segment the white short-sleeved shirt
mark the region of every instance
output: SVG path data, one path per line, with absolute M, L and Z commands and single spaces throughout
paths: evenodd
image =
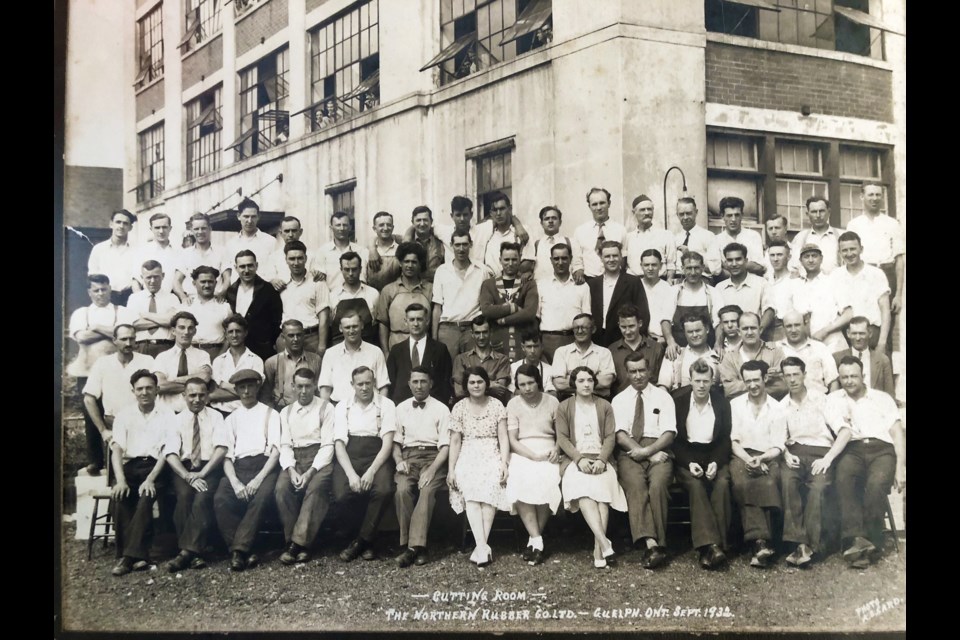
M 863 247 L 862 258 L 864 262 L 876 266 L 883 264 L 892 264 L 897 256 L 905 253 L 904 235 L 901 224 L 894 218 L 888 215 L 881 214 L 871 217 L 865 213 L 852 218 L 847 225 L 847 230 L 857 233 L 860 238 Z
M 280 418 L 278 412 L 259 401 L 255 406 L 249 409 L 241 406 L 230 414 L 225 421 L 225 427 L 228 436 L 227 451 L 226 457 L 231 460 L 262 455 L 269 456 L 275 446 L 279 451 L 280 437 Z
M 662 258 L 661 271 L 661 276 L 676 263 L 676 242 L 673 234 L 669 230 L 653 229 L 642 231 L 639 228 L 626 234 L 624 242 L 624 257 L 628 258 L 627 263 L 627 274 L 643 277 L 641 266 L 641 254 L 648 249 L 655 249 L 660 252 Z
M 178 377 L 178 373 L 181 348 L 176 345 L 156 355 L 154 362 L 154 372 L 164 374 L 169 380 Z M 189 373 L 197 373 L 204 367 L 211 368 L 211 362 L 208 353 L 192 346 L 186 349 L 187 361 L 187 368 Z M 179 412 L 187 409 L 182 393 L 158 394 L 157 403 L 165 406 L 172 411 Z
M 454 262 L 440 264 L 435 273 L 433 287 L 433 303 L 442 305 L 441 322 L 460 322 L 472 320 L 476 316 L 480 314 L 479 297 L 480 289 L 483 281 L 490 277 L 490 269 L 473 262 L 461 273 L 455 266 Z
M 141 287 L 146 287 L 142 279 L 142 265 L 146 262 L 152 260 L 161 264 L 164 276 L 159 291 L 165 293 L 171 293 L 176 271 L 181 259 L 179 250 L 170 243 L 164 248 L 152 240 L 133 249 L 130 256 L 130 272 L 127 279 L 137 280 Z
M 715 288 L 724 306 L 729 305 L 738 305 L 744 312 L 749 311 L 762 315 L 765 310 L 773 307 L 767 281 L 763 278 L 751 273 L 747 273 L 745 279 L 739 284 L 734 283 L 731 279 L 727 279 L 717 284 Z
M 216 447 L 228 447 L 230 439 L 223 416 L 215 410 L 209 407 L 204 407 L 199 413 L 195 414 L 188 409 L 177 414 L 167 438 L 164 454 L 176 453 L 183 461 L 191 458 L 193 445 L 194 419 L 197 418 L 200 428 L 200 460 L 209 461 L 212 457 Z
M 839 256 L 838 243 L 839 236 L 843 233 L 843 230 L 830 226 L 821 234 L 811 228 L 800 230 L 791 244 L 791 255 L 790 266 L 803 275 L 805 270 L 800 259 L 803 246 L 807 244 L 816 244 L 821 250 L 822 257 L 821 266 L 821 272 L 827 275 L 842 264 Z
M 194 245 L 180 249 L 178 256 L 178 262 L 176 266 L 176 271 L 184 276 L 182 287 L 185 293 L 194 301 L 196 294 L 196 289 L 192 276 L 193 271 L 200 266 L 209 266 L 217 269 L 221 274 L 228 269 L 234 269 L 234 262 L 232 258 L 226 259 L 221 250 L 211 244 L 206 250 Z
M 101 326 L 114 327 L 120 324 L 131 323 L 135 316 L 125 307 L 119 307 L 111 303 L 103 307 L 93 305 L 79 308 L 72 313 L 68 325 L 68 330 L 71 336 L 75 336 L 78 331 L 85 330 L 92 326 Z
M 133 393 L 130 378 L 133 373 L 141 369 L 154 371 L 154 358 L 137 352 L 133 352 L 131 361 L 124 366 L 120 361 L 118 355 L 112 354 L 98 358 L 90 369 L 89 376 L 82 392 L 102 400 L 104 415 L 114 417 L 123 409 L 136 403 L 136 398 Z
M 797 444 L 820 447 L 831 447 L 835 439 L 827 425 L 825 417 L 826 394 L 808 387 L 807 392 L 802 402 L 798 403 L 789 394 L 780 401 L 780 406 L 786 417 L 787 431 L 786 444 Z
M 379 348 L 362 341 L 359 348 L 355 351 L 349 350 L 346 341 L 328 348 L 322 360 L 320 373 L 318 377 L 318 387 L 332 387 L 331 399 L 336 402 L 341 402 L 354 396 L 354 390 L 352 386 L 352 371 L 361 366 L 367 366 L 374 372 L 376 388 L 380 389 L 390 384 L 383 353 Z
M 180 308 L 194 315 L 197 320 L 197 329 L 194 339 L 194 345 L 223 344 L 225 337 L 225 333 L 222 322 L 233 314 L 228 302 L 220 302 L 213 298 L 205 301 L 196 296 L 189 305 L 184 305 Z
M 730 400 L 732 420 L 731 437 L 731 442 L 739 442 L 743 448 L 765 452 L 772 448 L 784 449 L 787 436 L 786 417 L 778 401 L 768 394 L 758 414 L 754 416 L 753 407 L 748 394 L 743 394 Z
M 847 427 L 851 429 L 853 441 L 867 439 L 878 439 L 893 445 L 893 438 L 889 430 L 902 418 L 893 398 L 886 392 L 868 388 L 863 396 L 855 401 L 842 388 L 828 395 L 825 410 L 827 422 L 836 434 L 840 428 Z
M 449 445 L 449 433 L 450 411 L 445 404 L 428 395 L 423 407 L 414 407 L 415 398 L 408 398 L 396 406 L 396 432 L 394 438 L 394 442 L 402 447 L 430 446 L 441 447 Z
M 522 259 L 533 261 L 535 265 L 533 276 L 537 283 L 553 277 L 554 271 L 551 259 L 551 249 L 554 244 L 568 244 L 571 248 L 571 264 L 583 262 L 579 255 L 579 246 L 569 238 L 559 233 L 552 236 L 544 235 L 535 240 L 530 240 L 523 248 Z
M 792 346 L 788 340 L 784 339 L 777 342 L 785 357 L 798 357 L 804 362 L 806 369 L 805 381 L 808 389 L 817 391 L 823 394 L 827 393 L 830 384 L 838 379 L 838 372 L 835 360 L 830 349 L 822 342 L 811 339 L 807 339 L 803 344 L 796 347 Z
M 111 289 L 117 292 L 131 286 L 130 267 L 133 250 L 130 244 L 114 245 L 111 238 L 96 244 L 92 249 L 88 261 L 88 274 L 101 274 L 109 277 Z
M 383 438 L 386 434 L 396 432 L 396 407 L 390 399 L 375 393 L 371 402 L 364 407 L 357 402 L 355 395 L 349 397 L 342 402 L 338 403 L 335 409 L 334 430 L 334 439 L 347 445 L 350 437 L 378 437 Z
M 814 278 L 805 277 L 798 279 L 794 286 L 792 306 L 798 312 L 805 315 L 809 313 L 809 334 L 814 334 L 824 327 L 835 321 L 841 310 L 838 306 L 830 277 L 821 272 Z M 845 340 L 840 332 L 836 331 L 825 337 L 824 341 L 833 352 L 846 348 Z
M 593 277 L 603 274 L 603 264 L 595 247 L 600 234 L 600 223 L 591 221 L 578 226 L 574 233 L 573 240 L 578 246 L 578 253 L 581 263 L 571 263 L 571 273 L 583 268 L 585 277 Z M 626 234 L 626 230 L 624 226 L 608 218 L 602 225 L 603 236 L 605 240 L 616 241 L 623 244 Z
M 235 364 L 233 356 L 229 349 L 215 358 L 212 363 L 212 378 L 219 386 L 228 381 L 239 370 L 249 369 L 254 370 L 264 377 L 264 361 L 247 347 Z M 224 402 L 212 402 L 211 406 L 229 414 L 241 406 L 241 401 L 238 399 Z
M 287 320 L 292 319 L 299 320 L 307 330 L 319 325 L 318 315 L 325 309 L 330 309 L 330 292 L 323 282 L 315 282 L 308 276 L 299 282 L 291 280 L 280 294 L 283 308 L 281 325 Z
M 574 317 L 579 313 L 591 313 L 591 296 L 587 284 L 577 285 L 571 275 L 564 281 L 559 281 L 554 273 L 550 279 L 537 283 L 539 298 L 540 331 L 554 331 L 571 330 Z
M 735 238 L 725 229 L 715 236 L 708 254 L 705 258 L 712 273 L 719 274 L 724 264 L 723 250 L 728 244 L 737 243 L 744 245 L 747 249 L 746 260 L 760 263 L 765 255 L 762 238 L 759 232 L 742 226 L 740 231 Z
M 164 447 L 169 431 L 173 428 L 175 417 L 173 412 L 157 403 L 148 414 L 144 414 L 137 404 L 125 407 L 115 417 L 113 428 L 113 441 L 123 450 L 123 460 L 141 457 L 151 457 L 159 460 L 164 453 Z
M 662 337 L 661 324 L 663 320 L 672 321 L 676 306 L 677 289 L 664 281 L 658 279 L 652 288 L 642 279 L 650 315 L 650 325 L 648 331 L 649 335 L 655 338 Z
M 471 231 L 471 236 L 477 249 L 477 254 L 480 259 L 490 271 L 493 277 L 497 278 L 501 276 L 502 270 L 500 263 L 500 246 L 504 242 L 518 243 L 515 231 L 512 224 L 505 233 L 498 231 L 492 221 L 488 219 L 474 227 Z
M 882 318 L 879 301 L 881 296 L 889 295 L 890 291 L 889 284 L 885 274 L 878 268 L 864 263 L 862 270 L 854 276 L 846 267 L 836 269 L 829 277 L 837 306 L 841 313 L 846 307 L 851 307 L 854 316 L 865 316 L 872 325 L 880 326 Z
M 715 275 L 706 263 L 707 258 L 716 237 L 714 233 L 707 229 L 696 224 L 690 231 L 689 240 L 687 240 L 687 232 L 681 229 L 675 236 L 675 247 L 687 246 L 688 250 L 696 252 L 705 258 L 704 271 L 707 274 Z M 682 259 L 683 253 L 678 249 L 676 252 L 676 270 L 682 273 Z
M 339 249 L 333 240 L 318 247 L 317 252 L 311 252 L 315 257 L 317 269 L 326 275 L 325 281 L 331 291 L 342 286 L 343 282 L 343 275 L 341 271 L 340 258 L 342 254 L 349 252 L 355 252 L 361 257 L 361 269 L 365 269 L 369 259 L 369 249 L 353 242 L 349 243 L 345 249 Z
M 579 366 L 587 366 L 598 376 L 606 374 L 615 375 L 616 371 L 611 352 L 608 348 L 592 343 L 586 352 L 581 352 L 575 343 L 558 347 L 555 351 L 552 366 L 552 376 L 557 377 L 569 377 L 571 371 Z
M 794 310 L 793 305 L 794 292 L 799 281 L 798 278 L 791 277 L 788 273 L 778 279 L 774 278 L 771 269 L 764 278 L 766 280 L 770 303 L 775 313 L 776 318 L 782 319 L 789 312 Z
M 135 319 L 141 318 L 144 313 L 148 313 L 151 299 L 151 294 L 145 288 L 130 295 L 127 302 L 127 309 Z M 155 294 L 156 306 L 156 313 L 163 315 L 171 315 L 179 311 L 182 305 L 179 299 L 174 294 L 161 291 Z M 148 330 L 138 330 L 136 334 L 136 341 L 153 340 L 172 340 L 174 336 L 170 328 L 161 326 L 152 333 Z
M 670 394 L 657 386 L 648 384 L 641 392 L 644 404 L 644 425 L 642 437 L 658 438 L 665 433 L 670 432 L 677 433 L 675 404 Z M 632 435 L 638 391 L 630 385 L 614 397 L 611 403 L 613 409 L 617 431 L 622 431 Z
M 235 267 L 236 256 L 240 251 L 249 250 L 254 253 L 258 266 L 265 265 L 276 245 L 276 239 L 272 236 L 259 230 L 251 237 L 243 236 L 242 231 L 226 242 L 221 256 L 224 265 L 229 265 L 232 269 L 231 282 L 236 282 L 239 278 L 239 273 Z

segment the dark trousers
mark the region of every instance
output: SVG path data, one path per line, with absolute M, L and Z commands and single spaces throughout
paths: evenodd
M 827 488 L 833 483 L 833 468 L 828 469 L 826 473 L 813 475 L 810 468 L 813 462 L 823 457 L 830 450 L 826 447 L 820 447 L 795 444 L 789 447 L 789 451 L 800 459 L 800 466 L 795 469 L 785 464 L 781 465 L 781 483 L 784 518 L 783 541 L 807 544 L 817 551 L 822 549 L 823 518 L 822 520 L 824 495 Z M 806 487 L 806 502 L 802 498 L 801 486 Z
M 115 305 L 120 306 L 126 306 L 128 299 L 132 293 L 132 287 L 127 287 L 119 291 L 115 290 L 111 290 L 111 297 L 110 302 Z
M 310 547 L 314 542 L 330 506 L 330 493 L 334 466 L 332 462 L 314 473 L 306 487 L 298 491 L 294 489 L 288 469 L 279 473 L 275 490 L 275 497 L 279 516 L 283 526 L 285 542 L 292 542 L 303 547 Z M 294 468 L 300 475 L 310 468 L 321 445 L 319 444 L 294 449 L 295 463 Z
M 211 362 L 217 357 L 223 353 L 224 349 L 224 343 L 209 343 L 211 344 L 195 345 L 199 349 L 205 352 L 209 355 Z
M 421 449 L 414 446 L 402 449 L 402 458 L 407 464 L 409 470 L 405 473 L 396 472 L 395 477 L 396 488 L 395 504 L 400 530 L 400 545 L 409 547 L 426 546 L 428 530 L 436 501 L 436 493 L 446 485 L 447 468 L 444 464 L 431 481 L 421 490 L 418 486 L 421 474 L 435 461 L 438 453 L 436 449 Z
M 124 476 L 130 491 L 126 497 L 116 501 L 117 531 L 118 543 L 123 555 L 131 558 L 148 560 L 153 534 L 153 507 L 156 497 L 139 496 L 139 488 L 156 465 L 157 460 L 151 457 L 142 457 L 129 460 L 123 464 Z M 158 496 L 162 490 L 164 475 L 160 474 L 155 483 Z
M 728 537 L 732 516 L 729 465 L 718 466 L 716 477 L 711 481 L 702 476 L 698 479 L 690 473 L 689 468 L 677 465 L 677 475 L 689 495 L 692 541 L 695 549 L 712 543 L 724 549 L 729 548 Z
M 749 474 L 745 462 L 734 456 L 729 464 L 732 484 L 732 493 L 740 511 L 745 543 L 761 539 L 767 540 L 771 539 L 771 510 L 781 508 L 780 485 L 780 466 L 777 460 L 767 462 L 769 470 L 768 474 L 753 476 Z M 752 455 L 759 455 L 763 452 L 747 450 Z
M 208 545 L 209 535 L 215 525 L 215 520 L 213 508 L 215 494 L 222 476 L 222 469 L 218 468 L 204 477 L 208 487 L 205 492 L 198 492 L 181 477 L 173 473 L 173 485 L 176 498 L 176 504 L 173 514 L 173 521 L 178 540 L 179 549 L 189 551 L 195 554 L 201 554 Z M 199 471 L 206 465 L 205 460 L 195 470 L 188 459 L 182 463 L 188 471 Z
M 631 534 L 634 542 L 645 537 L 654 538 L 659 545 L 666 545 L 666 526 L 669 496 L 668 490 L 673 478 L 673 459 L 660 463 L 652 463 L 649 459 L 637 462 L 622 452 L 617 460 L 617 476 L 626 496 Z M 654 442 L 655 438 L 642 438 L 640 442 L 641 446 L 646 446 Z
M 169 340 L 168 342 L 157 344 L 151 344 L 147 341 L 136 342 L 136 351 L 149 357 L 154 358 L 161 353 L 172 348 L 175 344 L 174 340 Z
M 866 537 L 879 548 L 882 542 L 883 519 L 886 513 L 887 501 L 894 479 L 897 461 L 894 446 L 876 438 L 850 442 L 836 463 L 836 480 L 841 512 L 841 534 L 843 538 Z
M 386 462 L 376 471 L 370 491 L 362 497 L 351 490 L 347 476 L 342 467 L 338 463 L 333 472 L 333 489 L 335 502 L 342 504 L 357 499 L 366 499 L 366 507 L 358 537 L 367 542 L 371 542 L 376 533 L 383 515 L 393 496 L 395 488 L 393 483 L 394 469 L 392 458 L 388 458 Z M 358 437 L 350 436 L 346 449 L 355 472 L 362 476 L 370 467 L 380 450 L 382 442 L 379 437 Z
M 278 473 L 275 471 L 268 474 L 251 500 L 245 501 L 237 497 L 226 475 L 221 479 L 214 498 L 214 511 L 219 530 L 231 552 L 238 551 L 249 554 L 267 509 L 273 497 Z M 267 461 L 267 456 L 262 454 L 238 459 L 233 462 L 236 475 L 239 481 L 246 484 L 258 474 Z
M 104 442 L 99 430 L 93 422 L 87 410 L 85 405 L 81 403 L 82 411 L 84 418 L 84 425 L 87 459 L 89 464 L 95 465 L 99 468 L 103 468 L 105 464 L 105 457 Z M 77 378 L 77 389 L 82 401 L 82 390 L 87 381 L 87 377 Z M 103 416 L 103 409 L 102 400 L 98 397 L 97 404 L 101 414 Z
M 568 345 L 574 343 L 574 338 L 571 331 L 570 335 L 562 334 L 554 334 L 542 333 L 542 340 L 543 347 L 542 351 L 543 355 L 552 363 L 555 352 L 559 347 Z

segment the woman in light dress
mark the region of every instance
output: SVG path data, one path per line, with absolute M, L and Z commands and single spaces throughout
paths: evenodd
M 554 425 L 554 416 L 559 404 L 557 399 L 543 392 L 543 384 L 539 367 L 523 364 L 517 369 L 514 382 L 518 395 L 514 396 L 507 405 L 507 430 L 511 452 L 506 492 L 508 500 L 519 515 L 530 537 L 527 546 L 521 555 L 531 566 L 542 564 L 544 557 L 542 531 L 551 513 L 555 514 L 561 501 L 559 464 L 560 456 Z
M 505 407 L 497 400 L 486 395 L 490 382 L 488 373 L 481 367 L 469 367 L 463 373 L 463 385 L 469 395 L 454 406 L 451 415 L 448 484 L 450 488 L 450 503 L 456 513 L 465 512 L 477 546 L 469 559 L 481 568 L 492 562 L 492 551 L 487 543 L 495 514 L 498 509 L 508 511 L 510 507 L 504 486 L 508 477 L 509 443 L 506 426 L 507 420 Z
M 592 394 L 597 382 L 595 374 L 590 368 L 581 366 L 574 369 L 570 375 L 570 386 L 575 389 L 575 395 L 560 403 L 556 413 L 557 442 L 566 457 L 561 464 L 562 492 L 566 508 L 571 512 L 582 511 L 585 520 L 595 537 L 594 566 L 601 569 L 613 562 L 615 555 L 611 541 L 606 537 L 609 507 L 625 513 L 627 509 L 626 498 L 617 480 L 613 455 L 615 443 L 615 421 L 613 411 L 609 402 Z

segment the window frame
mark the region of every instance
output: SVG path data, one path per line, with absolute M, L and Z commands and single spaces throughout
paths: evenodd
M 138 160 L 137 164 L 138 176 L 138 183 L 135 188 L 137 204 L 154 199 L 163 192 L 165 179 L 165 121 L 160 122 L 137 133 Z M 147 156 L 152 150 L 154 154 L 153 160 L 147 163 Z M 156 151 L 159 147 L 159 158 L 156 157 Z
M 222 85 L 218 84 L 202 93 L 184 105 L 185 115 L 184 121 L 185 125 L 186 173 L 188 181 L 219 170 L 221 162 L 223 135 L 222 116 Z M 209 127 L 210 131 L 204 132 L 204 127 Z M 211 112 L 204 116 L 208 108 Z M 197 114 L 191 114 L 195 109 Z
M 164 51 L 162 2 L 153 8 L 136 21 L 137 73 L 134 83 L 135 90 L 142 89 L 163 77 L 164 73 Z
M 222 29 L 222 7 L 224 3 L 220 0 L 184 0 L 184 34 L 178 45 L 183 55 L 196 50 L 219 34 Z
M 331 208 L 327 220 L 337 211 L 343 211 L 347 213 L 350 220 L 351 228 L 350 242 L 356 242 L 356 192 L 357 178 L 353 178 L 326 186 L 323 193 L 330 198 Z M 347 207 L 343 202 L 344 197 L 348 197 L 350 203 Z
M 513 202 L 513 191 L 512 168 L 516 146 L 515 137 L 510 137 L 468 149 L 465 154 L 470 190 L 473 195 L 476 209 L 475 214 L 475 221 L 479 223 L 489 218 L 487 198 L 488 194 L 498 191 L 505 193 Z M 496 158 L 505 158 L 507 162 L 501 161 L 500 167 L 501 185 L 483 184 L 484 162 L 494 162 Z
M 290 113 L 287 108 L 290 97 L 288 75 L 290 71 L 289 47 L 286 43 L 238 72 L 239 86 L 239 117 L 240 135 L 227 149 L 234 149 L 239 161 L 266 151 L 287 141 L 290 134 L 289 123 Z M 249 117 L 249 125 L 245 122 Z

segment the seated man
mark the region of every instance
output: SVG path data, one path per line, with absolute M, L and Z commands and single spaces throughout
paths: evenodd
M 622 335 L 620 339 L 612 343 L 609 348 L 613 359 L 616 375 L 616 382 L 611 394 L 615 395 L 630 386 L 630 381 L 626 371 L 625 360 L 628 355 L 638 352 L 643 353 L 651 371 L 659 372 L 662 365 L 664 354 L 664 344 L 646 333 L 640 309 L 636 305 L 626 304 L 619 307 L 617 314 L 618 327 Z
M 395 503 L 400 530 L 400 546 L 404 548 L 395 561 L 402 569 L 414 563 L 420 567 L 428 562 L 427 536 L 436 500 L 436 493 L 446 485 L 450 411 L 444 404 L 429 395 L 434 381 L 428 367 L 414 367 L 410 374 L 409 387 L 413 396 L 396 406 L 397 421 L 393 444 L 393 458 L 396 468 L 395 480 L 396 484 Z
M 777 346 L 760 340 L 761 329 L 759 317 L 756 313 L 745 311 L 740 317 L 738 324 L 741 336 L 741 344 L 738 350 L 725 353 L 719 368 L 720 379 L 727 399 L 734 399 L 747 391 L 745 382 L 742 378 L 740 371 L 742 364 L 754 360 L 762 361 L 767 364 L 768 372 L 765 372 L 765 391 L 779 401 L 786 393 L 786 388 L 780 369 L 780 364 L 784 356 L 782 350 Z
M 720 322 L 717 342 L 715 347 L 722 360 L 727 353 L 737 351 L 741 345 L 741 337 L 739 329 L 739 319 L 743 312 L 739 306 L 735 305 L 728 305 L 723 307 L 719 311 Z
M 353 396 L 354 392 L 351 382 L 351 372 L 359 367 L 364 366 L 372 370 L 380 385 L 379 392 L 383 395 L 387 395 L 390 381 L 382 351 L 372 344 L 362 340 L 362 330 L 363 322 L 358 311 L 350 310 L 340 319 L 340 328 L 345 341 L 328 349 L 324 355 L 318 380 L 321 398 L 331 400 L 336 404 Z
M 719 382 L 719 368 L 720 358 L 714 350 L 707 345 L 708 328 L 706 320 L 703 316 L 694 313 L 683 319 L 682 324 L 686 346 L 679 348 L 679 352 L 673 360 L 664 359 L 659 370 L 657 385 L 672 392 L 690 385 L 690 366 L 698 360 L 702 359 L 708 362 L 714 368 L 715 382 Z
M 879 557 L 883 548 L 882 540 L 883 522 L 891 486 L 904 493 L 906 487 L 905 466 L 905 430 L 895 403 L 890 395 L 864 385 L 862 364 L 856 357 L 846 356 L 840 360 L 839 372 L 842 389 L 829 395 L 826 404 L 827 422 L 834 431 L 848 426 L 852 437 L 837 462 L 836 477 L 841 513 L 841 533 L 845 547 L 843 557 L 850 567 L 861 569 Z
M 789 311 L 783 318 L 783 326 L 785 334 L 785 338 L 776 344 L 787 357 L 793 356 L 802 360 L 805 365 L 805 386 L 825 394 L 840 388 L 834 357 L 824 343 L 809 338 L 802 314 L 796 311 Z
M 493 350 L 490 344 L 490 325 L 485 316 L 481 315 L 472 319 L 472 337 L 475 344 L 474 348 L 458 355 L 453 361 L 452 370 L 452 376 L 454 388 L 454 398 L 459 399 L 467 396 L 467 392 L 462 383 L 464 370 L 474 366 L 481 366 L 488 372 L 491 381 L 488 390 L 489 395 L 495 397 L 505 405 L 511 395 L 507 391 L 509 384 L 510 362 L 503 354 Z
M 892 366 L 889 358 L 881 348 L 869 348 L 870 332 L 869 320 L 861 315 L 851 319 L 845 333 L 851 348 L 832 354 L 838 366 L 843 357 L 852 355 L 861 361 L 864 384 L 869 388 L 883 391 L 895 398 L 895 388 L 893 379 Z
M 333 473 L 334 441 L 334 412 L 332 404 L 317 397 L 316 373 L 308 368 L 300 368 L 293 375 L 293 383 L 297 394 L 296 401 L 284 407 L 280 412 L 280 464 L 281 468 L 275 488 L 275 496 L 278 513 L 283 526 L 286 549 L 280 557 L 282 564 L 289 565 L 310 561 L 310 552 L 330 505 L 329 497 Z
M 574 316 L 573 323 L 574 343 L 556 348 L 552 365 L 553 383 L 558 392 L 558 399 L 566 399 L 576 391 L 570 387 L 570 373 L 579 366 L 586 366 L 596 373 L 597 383 L 594 389 L 594 395 L 610 399 L 612 387 L 615 381 L 616 371 L 610 349 L 593 343 L 592 337 L 595 330 L 594 318 L 589 314 L 582 313 Z
M 284 347 L 281 351 L 267 359 L 263 366 L 264 372 L 264 384 L 261 390 L 261 401 L 278 410 L 295 403 L 299 395 L 294 378 L 295 372 L 302 368 L 306 368 L 314 372 L 316 380 L 321 368 L 321 356 L 305 348 L 306 344 L 305 332 L 302 323 L 294 318 L 283 322 L 281 337 Z
M 684 485 L 689 497 L 692 541 L 700 555 L 699 562 L 701 567 L 711 570 L 720 566 L 727 560 L 723 550 L 729 548 L 728 537 L 732 515 L 729 467 L 731 452 L 730 432 L 731 428 L 731 416 L 729 403 L 719 388 L 714 386 L 714 367 L 705 360 L 696 360 L 689 368 L 691 384 L 675 396 L 677 419 L 677 436 L 673 443 L 678 479 Z
M 784 515 L 783 541 L 796 544 L 795 549 L 786 559 L 787 563 L 799 567 L 807 566 L 816 554 L 823 551 L 822 536 L 822 509 L 825 491 L 833 481 L 832 464 L 850 439 L 850 429 L 844 426 L 838 429 L 835 437 L 825 420 L 824 411 L 827 398 L 822 391 L 806 384 L 806 363 L 798 357 L 789 356 L 782 363 L 784 377 L 789 389 L 789 395 L 779 402 L 786 417 L 787 432 L 786 447 L 783 453 L 785 465 L 781 468 L 782 492 Z M 801 484 L 806 486 L 806 501 L 801 498 Z
M 202 554 L 208 545 L 209 535 L 215 525 L 213 498 L 222 476 L 222 463 L 227 451 L 228 439 L 224 419 L 219 412 L 207 406 L 207 385 L 201 378 L 192 378 L 186 382 L 184 392 L 186 410 L 177 415 L 173 427 L 168 433 L 164 450 L 167 463 L 173 471 L 173 482 L 176 495 L 176 505 L 173 518 L 178 540 L 179 554 L 167 564 L 168 571 L 174 573 L 189 568 L 199 569 L 207 566 Z
M 178 412 L 184 410 L 186 406 L 183 395 L 186 381 L 196 376 L 207 382 L 213 377 L 209 354 L 191 345 L 196 332 L 197 320 L 190 312 L 180 311 L 175 314 L 171 320 L 175 342 L 174 346 L 156 356 L 154 362 L 154 370 L 159 382 L 158 393 L 160 402 L 172 411 Z
M 521 248 L 517 243 L 504 242 L 500 247 L 500 260 L 501 272 L 499 277 L 489 278 L 482 283 L 479 294 L 479 302 L 482 315 L 491 321 L 492 333 L 491 339 L 493 347 L 511 361 L 521 356 L 520 335 L 525 329 L 534 327 L 537 320 L 536 314 L 539 306 L 539 297 L 536 283 L 532 280 L 522 281 L 519 277 L 520 256 Z
M 677 434 L 675 407 L 672 396 L 649 382 L 650 374 L 647 361 L 642 353 L 634 353 L 626 358 L 626 366 L 631 386 L 616 396 L 612 402 L 616 426 L 616 439 L 618 447 L 617 474 L 627 499 L 631 536 L 635 547 L 643 546 L 644 551 L 641 563 L 644 568 L 653 569 L 663 565 L 667 559 L 665 543 L 669 487 L 673 477 L 672 453 L 667 452 Z
M 452 394 L 451 381 L 452 362 L 447 347 L 425 333 L 430 325 L 428 307 L 415 301 L 407 306 L 405 312 L 405 325 L 408 338 L 390 348 L 386 363 L 387 374 L 392 383 L 390 396 L 394 403 L 398 404 L 411 397 L 411 389 L 409 383 L 411 372 L 415 367 L 423 366 L 432 372 L 432 376 L 437 382 L 431 386 L 430 395 L 445 405 L 449 403 Z
M 754 542 L 754 554 L 750 563 L 753 567 L 767 567 L 776 552 L 771 545 L 771 510 L 781 508 L 779 459 L 786 439 L 786 419 L 777 401 L 767 394 L 766 389 L 768 366 L 767 362 L 751 360 L 741 366 L 741 375 L 747 391 L 730 402 L 732 422 L 731 433 L 732 458 L 730 465 L 733 494 L 739 508 L 744 532 L 744 542 Z
M 157 391 L 157 377 L 149 371 L 142 369 L 133 373 L 129 380 L 137 401 L 136 406 L 129 406 L 120 411 L 113 426 L 112 454 L 111 458 L 116 481 L 111 493 L 115 502 L 117 542 L 123 556 L 111 572 L 115 576 L 122 576 L 132 571 L 147 569 L 153 530 L 153 508 L 158 490 L 164 488 L 162 473 L 165 463 L 162 453 L 165 437 L 174 420 L 174 415 L 170 410 L 156 403 Z
M 542 335 L 535 329 L 524 331 L 521 337 L 521 347 L 524 357 L 518 360 L 510 365 L 510 380 L 508 389 L 512 394 L 516 392 L 514 385 L 517 370 L 521 365 L 526 364 L 538 368 L 543 384 L 543 391 L 556 397 L 556 391 L 552 379 L 552 367 L 543 354 Z
M 377 383 L 373 370 L 365 366 L 358 366 L 351 374 L 353 395 L 344 399 L 337 405 L 335 413 L 335 451 L 338 464 L 333 471 L 333 489 L 335 501 L 340 505 L 361 498 L 366 502 L 358 535 L 339 555 L 341 561 L 350 562 L 362 554 L 363 560 L 373 560 L 377 557 L 372 544 L 382 518 L 394 494 L 392 449 L 396 422 L 395 406 L 391 400 L 375 393 Z
M 257 565 L 260 560 L 251 551 L 274 492 L 278 474 L 277 465 L 279 457 L 280 419 L 277 412 L 257 400 L 258 393 L 262 378 L 258 372 L 248 369 L 238 371 L 229 379 L 242 404 L 227 417 L 225 425 L 227 432 L 227 451 L 223 466 L 225 475 L 220 481 L 214 499 L 214 510 L 219 530 L 231 553 L 230 570 L 239 572 Z

